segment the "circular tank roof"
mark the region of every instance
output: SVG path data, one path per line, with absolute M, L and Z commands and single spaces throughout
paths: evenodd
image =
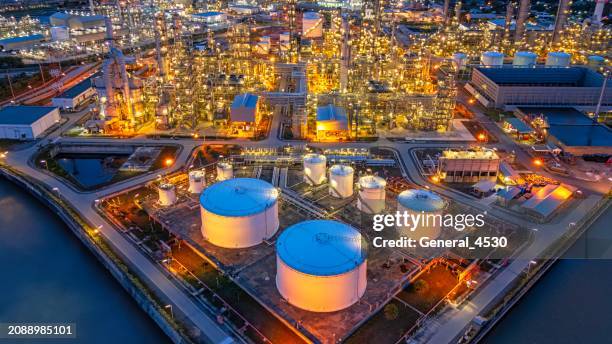
M 174 184 L 166 183 L 159 185 L 159 187 L 160 189 L 165 190 L 170 190 L 174 189 Z
M 248 216 L 259 213 L 268 208 L 276 202 L 278 197 L 278 191 L 269 183 L 262 180 L 250 178 L 236 178 L 215 183 L 203 191 L 200 197 L 200 203 L 203 208 L 212 213 L 222 216 Z
M 319 19 L 320 17 L 320 15 L 316 12 L 304 12 L 303 17 L 305 19 Z
M 324 155 L 318 154 L 314 154 L 310 153 L 312 154 L 306 154 L 304 157 L 304 162 L 311 163 L 324 163 L 326 162 L 326 158 Z
M 488 51 L 483 53 L 484 56 L 497 57 L 504 57 L 504 54 L 500 52 L 494 51 Z
M 529 51 L 519 51 L 515 53 L 515 56 L 531 56 L 529 57 L 536 56 L 537 58 L 537 54 L 533 52 Z
M 341 176 L 346 176 L 350 175 L 355 171 L 352 167 L 344 165 L 333 165 L 330 169 L 330 173 L 334 175 Z
M 302 273 L 319 276 L 332 276 L 342 274 L 352 270 L 364 262 L 366 257 L 365 250 L 366 246 L 359 232 L 350 226 L 336 221 L 328 220 L 312 220 L 299 223 L 289 227 L 279 236 L 276 246 L 278 255 L 282 261 L 290 267 Z
M 385 188 L 386 184 L 386 182 L 383 178 L 376 176 L 371 175 L 369 176 L 365 176 L 360 178 L 359 181 L 359 185 L 361 188 L 368 189 L 378 189 Z
M 443 209 L 445 205 L 444 200 L 438 195 L 432 192 L 427 190 L 415 189 L 410 189 L 402 192 L 398 197 L 398 202 L 403 206 L 411 210 L 429 212 L 438 211 Z

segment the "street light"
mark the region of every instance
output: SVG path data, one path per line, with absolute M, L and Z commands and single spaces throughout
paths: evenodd
M 164 306 L 164 308 L 169 310 L 171 318 L 174 319 L 173 313 L 173 309 L 171 304 L 167 304 L 169 305 Z

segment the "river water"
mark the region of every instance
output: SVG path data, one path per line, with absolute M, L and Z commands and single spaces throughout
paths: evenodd
M 13 322 L 69 322 L 76 323 L 77 340 L 14 340 L 9 343 L 105 343 L 169 343 L 169 339 L 139 307 L 111 275 L 81 243 L 55 214 L 27 193 L 0 176 L 0 286 L 0 323 Z
M 612 321 L 609 314 L 612 309 L 612 259 L 576 259 L 582 256 L 585 245 L 583 236 L 568 252 L 563 259 L 559 260 L 542 278 L 510 311 L 502 321 L 495 326 L 483 342 L 489 344 L 546 343 L 612 343 L 610 332 Z M 612 237 L 612 210 L 608 209 L 589 229 L 588 234 L 591 249 L 602 251 L 602 242 L 609 248 Z M 595 252 L 601 257 L 600 252 Z

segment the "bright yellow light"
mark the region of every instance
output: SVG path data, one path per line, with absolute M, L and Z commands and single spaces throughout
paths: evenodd
M 174 162 L 175 161 L 171 158 L 167 158 L 164 163 L 165 163 L 166 166 L 171 166 Z
M 543 163 L 541 159 L 537 158 L 535 160 L 534 158 L 533 164 L 537 166 L 542 166 Z

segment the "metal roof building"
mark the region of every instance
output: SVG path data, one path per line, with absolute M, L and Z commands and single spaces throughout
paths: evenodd
M 601 88 L 604 80 L 602 75 L 588 68 L 578 67 L 559 68 L 555 67 L 539 68 L 504 68 L 474 68 L 470 82 L 466 85 L 466 89 L 482 104 L 489 107 L 502 108 L 508 110 L 523 106 L 536 107 L 550 107 L 569 106 L 590 111 L 594 109 L 599 99 Z M 602 111 L 612 110 L 612 85 L 608 82 L 602 102 Z
M 346 112 L 343 108 L 337 107 L 330 103 L 329 105 L 318 107 L 316 115 L 316 123 L 317 137 L 321 139 L 328 137 L 336 137 L 340 135 L 344 135 L 348 132 L 349 128 L 348 120 Z
M 45 36 L 41 34 L 34 34 L 32 35 L 24 36 L 7 38 L 3 39 L 0 39 L 0 50 L 15 50 L 32 47 L 36 44 L 41 43 L 45 40 Z
M 258 118 L 258 112 L 259 96 L 252 94 L 246 93 L 242 94 L 236 95 L 232 103 L 230 111 L 230 120 L 233 122 L 257 122 Z
M 528 200 L 524 202 L 521 206 L 522 209 L 536 217 L 548 219 L 569 199 L 576 190 L 576 188 L 565 184 L 559 185 L 548 185 L 540 189 Z
M 571 108 L 525 108 L 521 107 L 516 110 L 517 114 L 527 119 L 540 116 L 544 117 L 548 127 L 548 141 L 565 151 L 577 155 L 602 153 L 600 154 L 612 154 L 612 130 L 606 126 L 595 121 L 578 110 Z
M 36 138 L 46 130 L 55 124 L 59 122 L 61 118 L 57 107 L 37 106 L 9 106 L 0 110 L 0 139 L 30 140 Z
M 96 94 L 96 90 L 93 86 L 91 79 L 85 79 L 76 85 L 65 91 L 61 94 L 56 97 L 52 98 L 52 103 L 53 105 L 63 109 L 75 109 L 84 102 L 95 94 Z

